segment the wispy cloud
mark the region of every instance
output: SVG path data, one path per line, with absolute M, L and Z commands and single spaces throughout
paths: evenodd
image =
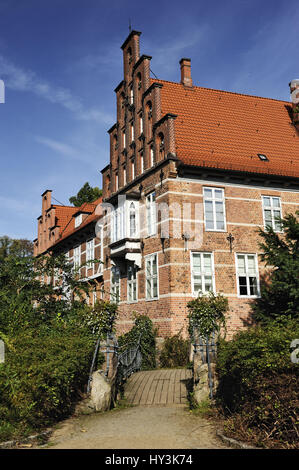
M 113 117 L 98 109 L 91 108 L 86 108 L 80 99 L 72 94 L 71 91 L 65 88 L 60 88 L 53 85 L 46 81 L 39 78 L 33 70 L 25 70 L 17 66 L 8 60 L 2 55 L 0 55 L 0 75 L 2 79 L 4 79 L 6 87 L 21 92 L 30 92 L 52 103 L 57 104 L 69 111 L 78 119 L 86 121 L 94 121 L 101 124 L 111 124 L 113 121 Z
M 73 160 L 77 160 L 81 161 L 85 163 L 91 163 L 95 159 L 91 156 L 89 157 L 86 151 L 82 151 L 82 150 L 66 143 L 50 138 L 36 135 L 34 138 L 35 141 L 47 147 L 57 153 L 69 159 Z

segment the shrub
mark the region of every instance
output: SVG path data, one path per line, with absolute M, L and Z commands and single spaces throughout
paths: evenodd
M 80 329 L 67 326 L 58 330 L 54 325 L 52 331 L 40 328 L 39 330 L 26 329 L 11 341 L 11 345 L 6 354 L 6 362 L 0 366 L 0 421 L 4 424 L 0 428 L 0 439 L 8 437 L 11 431 L 18 432 L 24 427 L 30 429 L 38 428 L 49 425 L 58 420 L 67 416 L 86 385 L 94 347 L 94 337 L 85 329 Z M 104 356 L 100 355 L 99 362 L 103 362 Z
M 152 369 L 156 367 L 156 341 L 157 331 L 154 327 L 152 322 L 148 316 L 144 315 L 140 315 L 135 317 L 135 324 L 131 330 L 127 333 L 119 337 L 118 340 L 119 347 L 121 352 L 131 346 L 132 347 L 136 346 L 140 337 L 140 343 L 142 358 L 142 364 L 141 369 L 144 370 L 148 369 Z
M 160 363 L 161 367 L 167 367 L 171 368 L 174 367 L 187 366 L 189 359 L 189 341 L 182 338 L 180 331 L 179 333 L 171 337 L 166 338 L 163 345 L 160 355 Z
M 291 321 L 284 325 L 273 323 L 264 328 L 256 327 L 239 333 L 229 342 L 221 340 L 218 348 L 217 369 L 219 384 L 217 395 L 217 401 L 224 411 L 226 415 L 233 414 L 230 423 L 230 429 L 240 430 L 245 428 L 248 435 L 252 435 L 255 443 L 260 444 L 268 441 L 270 436 L 275 445 L 290 446 L 295 446 L 299 444 L 298 434 L 299 412 L 298 387 L 299 365 L 292 362 L 290 355 L 290 345 L 293 339 L 299 338 L 299 322 Z
M 216 295 L 211 292 L 207 295 L 202 295 L 191 301 L 187 305 L 189 312 L 188 318 L 189 320 L 189 331 L 190 337 L 193 337 L 194 330 L 198 330 L 203 337 L 210 336 L 213 331 L 220 331 L 221 327 L 225 327 L 225 313 L 228 308 L 228 300 L 220 294 Z

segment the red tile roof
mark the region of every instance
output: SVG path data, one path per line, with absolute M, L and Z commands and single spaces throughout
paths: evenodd
M 163 84 L 161 92 L 161 102 L 162 116 L 169 112 L 178 115 L 175 121 L 177 156 L 182 162 L 189 165 L 235 170 L 258 173 L 282 175 L 295 177 L 299 177 L 299 135 L 292 123 L 288 110 L 292 106 L 289 102 L 199 87 L 187 88 L 180 84 L 161 80 L 151 80 Z M 258 153 L 265 154 L 270 161 L 261 161 L 257 155 Z
M 101 210 L 96 210 L 98 205 L 102 203 L 102 196 L 92 203 L 85 203 L 78 207 L 63 206 L 55 205 L 55 212 L 57 219 L 57 224 L 60 228 L 60 234 L 59 238 L 52 246 L 58 244 L 61 240 L 65 239 L 69 236 L 78 231 L 90 223 L 97 220 L 101 217 Z M 81 212 L 88 212 L 90 213 L 86 216 L 83 215 L 83 220 L 79 227 L 75 227 L 75 219 L 74 215 Z

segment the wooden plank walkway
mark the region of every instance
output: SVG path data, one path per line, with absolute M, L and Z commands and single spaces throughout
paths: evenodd
M 186 385 L 192 376 L 192 371 L 188 369 L 157 369 L 159 370 L 143 371 L 135 373 L 129 378 L 125 386 L 124 392 L 128 403 L 133 405 L 154 406 L 168 406 L 185 405 L 187 402 L 187 390 Z

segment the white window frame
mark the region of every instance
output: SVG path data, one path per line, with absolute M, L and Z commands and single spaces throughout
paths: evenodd
M 191 277 L 192 297 L 198 297 L 198 293 L 196 293 L 194 288 L 195 282 L 194 278 L 196 274 L 201 276 L 201 282 L 202 288 L 200 292 L 203 294 L 210 292 L 216 293 L 215 273 L 214 260 L 214 252 L 207 252 L 191 251 L 190 254 Z M 204 255 L 209 255 L 211 258 L 211 273 L 205 272 L 203 260 L 204 260 Z M 199 254 L 201 258 L 201 270 L 195 273 L 194 266 L 194 262 L 193 255 L 197 255 Z M 211 291 L 205 289 L 205 275 L 208 275 L 212 277 L 212 287 Z
M 152 254 L 145 256 L 145 293 L 146 301 L 150 301 L 159 299 L 159 272 L 158 257 L 158 253 L 152 253 Z M 153 280 L 156 279 L 157 281 L 157 295 L 155 298 L 153 295 L 154 285 Z M 148 278 L 147 269 L 147 262 L 150 261 L 151 265 L 151 273 L 149 277 Z M 156 259 L 156 263 L 157 273 L 155 276 L 153 273 L 153 260 Z M 149 298 L 148 293 L 147 286 L 148 280 L 150 280 L 150 286 L 151 294 Z
M 75 219 L 75 228 L 79 227 L 82 223 L 82 214 L 80 214 L 76 216 Z
M 111 268 L 110 285 L 110 296 L 111 302 L 117 303 L 120 301 L 121 291 L 121 285 L 120 272 L 120 268 L 116 266 L 112 266 Z M 118 276 L 118 281 L 117 283 L 113 283 L 112 281 L 113 277 L 113 273 L 114 271 L 117 272 Z M 118 297 L 117 294 L 117 287 L 118 289 Z
M 205 231 L 226 232 L 226 215 L 224 188 L 212 187 L 208 187 L 204 186 L 203 189 L 203 195 L 204 215 Z M 217 225 L 216 210 L 216 202 L 218 202 L 221 201 L 223 205 L 223 217 L 224 229 L 218 229 L 216 223 Z M 213 212 L 213 224 L 214 228 L 207 228 L 206 211 L 206 207 L 205 202 L 207 201 L 212 202 Z M 220 199 L 215 197 L 215 191 L 221 191 L 222 193 L 222 198 Z M 209 190 L 212 191 L 212 197 L 206 197 L 205 194 L 205 190 Z
M 74 247 L 73 252 L 73 263 L 74 269 L 77 269 L 81 264 L 81 245 L 78 245 Z
M 264 229 L 267 230 L 267 227 L 271 226 L 273 228 L 274 232 L 280 233 L 284 232 L 280 224 L 280 229 L 276 229 L 275 226 L 275 220 L 274 211 L 279 211 L 280 213 L 280 217 L 282 217 L 282 213 L 281 198 L 277 196 L 274 196 L 262 195 L 263 218 Z M 266 222 L 265 211 L 270 209 L 271 213 L 271 225 L 267 224 Z M 279 202 L 279 207 L 277 208 L 274 207 L 273 202 L 274 199 L 277 199 Z M 265 206 L 265 200 L 266 198 L 270 199 L 270 206 Z
M 157 231 L 157 215 L 155 197 L 155 191 L 146 196 L 146 217 L 147 235 L 150 236 L 156 235 Z
M 136 238 L 138 233 L 137 218 L 137 210 L 136 203 L 133 201 L 128 201 L 128 215 L 129 219 L 128 228 L 128 232 L 129 238 Z M 135 230 L 132 234 L 131 227 L 131 213 L 134 213 L 135 226 Z M 132 207 L 133 205 L 133 209 Z
M 235 253 L 236 278 L 237 286 L 237 294 L 238 298 L 256 298 L 260 297 L 260 286 L 259 277 L 258 262 L 258 258 L 256 253 Z M 248 256 L 254 256 L 255 261 L 256 281 L 257 294 L 251 295 L 241 295 L 240 292 L 240 288 L 239 277 L 246 277 L 246 280 L 247 292 L 250 292 L 250 286 L 249 277 L 251 277 L 248 273 Z M 245 274 L 241 273 L 239 276 L 238 267 L 238 256 L 245 256 Z
M 95 247 L 94 243 L 94 239 L 89 239 L 91 240 L 86 241 L 86 265 L 87 269 L 89 269 L 93 267 L 93 263 L 88 262 L 94 260 Z
M 127 299 L 128 303 L 136 303 L 138 300 L 138 282 L 137 277 L 138 279 L 137 272 L 137 267 L 135 264 L 131 263 L 132 264 L 128 264 L 127 271 Z M 129 272 L 131 269 L 134 274 L 135 272 L 135 278 L 134 278 L 130 280 L 129 277 Z M 136 293 L 136 298 L 134 298 L 134 288 Z

